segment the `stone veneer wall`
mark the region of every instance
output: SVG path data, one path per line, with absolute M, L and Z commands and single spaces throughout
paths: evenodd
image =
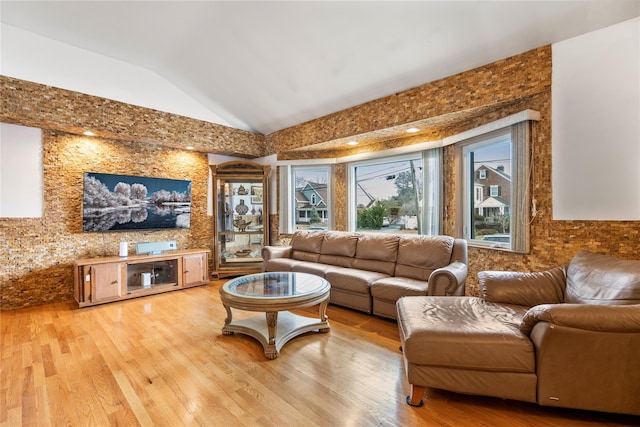
M 119 140 L 127 140 L 184 149 L 191 145 L 195 151 L 251 158 L 264 156 L 264 139 L 262 135 L 221 125 L 80 93 L 3 76 L 0 76 L 0 122 L 80 134 L 88 130 L 100 137 Z
M 551 89 L 551 46 L 546 46 L 471 70 L 328 115 L 305 123 L 278 131 L 266 136 L 267 153 L 278 153 L 335 140 L 365 135 L 374 137 L 385 129 L 409 123 L 422 122 L 437 122 L 436 132 L 430 133 L 427 139 L 437 139 L 457 133 L 464 129 L 460 120 L 461 116 L 475 116 L 484 122 L 492 121 L 486 115 L 496 109 L 511 105 L 525 98 Z M 377 149 L 383 149 L 418 141 L 414 138 L 408 138 L 401 141 L 386 141 L 379 143 Z M 290 152 L 286 158 L 318 158 L 317 152 Z M 357 146 L 348 152 L 343 151 L 342 155 L 359 153 Z
M 43 134 L 44 196 L 44 217 L 22 219 L 0 218 L 0 228 L 3 238 L 0 244 L 0 252 L 7 255 L 0 266 L 0 309 L 5 310 L 51 302 L 73 299 L 73 261 L 81 258 L 118 255 L 120 241 L 129 241 L 129 252 L 135 254 L 135 242 L 176 240 L 179 249 L 196 248 L 211 248 L 213 236 L 212 218 L 207 215 L 207 193 L 208 159 L 205 154 L 125 141 L 117 141 L 44 130 Z M 192 180 L 191 229 L 185 230 L 90 233 L 82 233 L 82 197 L 84 172 L 109 173 Z
M 467 295 L 480 295 L 476 273 L 483 270 L 505 270 L 536 271 L 567 263 L 580 248 L 630 259 L 640 259 L 640 221 L 552 221 L 551 153 L 551 46 L 546 46 L 522 54 L 384 98 L 329 115 L 267 136 L 268 151 L 281 152 L 304 145 L 316 144 L 331 138 L 344 138 L 373 130 L 436 117 L 444 117 L 440 122 L 451 121 L 436 136 L 440 138 L 464 131 L 526 109 L 532 109 L 541 112 L 541 120 L 533 124 L 532 172 L 531 186 L 540 214 L 531 221 L 531 253 L 523 254 L 480 248 L 469 247 L 469 274 L 467 282 Z M 455 146 L 446 146 L 444 150 L 444 219 L 443 234 L 455 235 L 457 200 L 455 157 Z M 334 178 L 336 229 L 346 229 L 346 165 L 338 165 Z M 287 151 L 287 158 L 318 158 L 318 153 L 311 152 Z M 471 109 L 481 110 L 482 114 L 466 120 L 459 120 L 460 112 Z M 382 148 L 393 148 L 386 142 Z

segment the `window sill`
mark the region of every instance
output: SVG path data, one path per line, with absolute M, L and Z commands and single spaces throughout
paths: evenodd
M 474 247 L 486 249 L 490 249 L 502 251 L 507 252 L 516 252 L 512 250 L 509 243 L 493 242 L 486 242 L 475 240 L 468 240 L 467 238 L 467 243 L 469 247 Z

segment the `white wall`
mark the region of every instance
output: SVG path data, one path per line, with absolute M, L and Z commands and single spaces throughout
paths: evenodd
M 553 218 L 560 220 L 640 220 L 640 17 L 552 45 L 552 172 Z
M 4 24 L 0 24 L 0 74 L 11 77 L 127 103 L 228 126 L 230 124 L 160 76 L 146 69 L 95 53 Z
M 0 123 L 0 217 L 24 218 L 29 217 L 42 217 L 43 211 L 43 169 L 42 134 L 40 129 Z

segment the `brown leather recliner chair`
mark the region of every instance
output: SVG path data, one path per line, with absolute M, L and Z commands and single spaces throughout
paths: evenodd
M 462 393 L 491 396 L 537 403 L 543 405 L 640 415 L 640 261 L 624 260 L 583 250 L 577 253 L 568 266 L 535 273 L 485 271 L 478 274 L 483 297 L 440 297 L 420 296 L 404 297 L 397 302 L 398 320 L 406 371 L 411 388 L 407 401 L 410 405 L 421 406 L 426 386 Z

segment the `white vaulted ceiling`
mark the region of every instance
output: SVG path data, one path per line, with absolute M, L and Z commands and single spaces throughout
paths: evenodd
M 265 1 L 4 1 L 0 3 L 0 19 L 4 26 L 31 33 L 144 69 L 161 77 L 225 124 L 266 134 L 523 52 L 614 24 L 640 15 L 640 0 L 558 1 L 354 1 L 307 1 L 287 2 Z M 199 118 L 185 107 L 181 114 Z M 118 88 L 112 88 L 113 98 L 117 99 Z

